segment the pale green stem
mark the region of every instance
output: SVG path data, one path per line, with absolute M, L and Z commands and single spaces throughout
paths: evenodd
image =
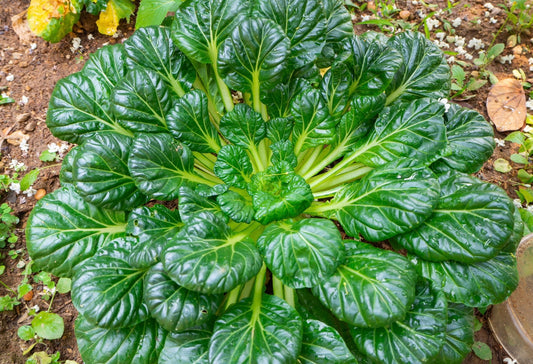
M 250 144 L 249 148 L 248 149 L 251 155 L 252 163 L 253 165 L 254 163 L 257 169 L 256 172 L 259 172 L 265 170 L 265 166 L 263 163 L 261 156 L 260 156 L 256 146 L 254 144 Z
M 362 165 L 360 166 L 354 166 L 355 168 L 351 169 L 343 174 L 332 177 L 324 181 L 320 184 L 309 184 L 314 192 L 319 192 L 339 186 L 356 180 L 369 173 L 373 169 L 370 167 L 362 166 Z
M 274 295 L 282 299 L 285 299 L 284 291 L 284 287 L 282 283 L 276 276 L 272 275 L 272 279 L 273 291 Z
M 341 156 L 344 151 L 345 144 L 341 144 L 332 149 L 325 158 L 319 160 L 319 161 L 312 169 L 308 171 L 304 171 L 304 174 L 301 176 L 306 180 L 316 175 L 317 174 L 330 164 L 336 160 Z
M 314 179 L 310 181 L 309 182 L 310 185 L 313 184 L 311 187 L 316 186 L 323 182 L 324 180 L 329 179 L 332 175 L 336 175 L 340 173 L 341 170 L 351 163 L 357 158 L 358 154 L 353 153 L 353 155 L 346 157 L 343 159 L 341 161 L 328 171 L 318 176 Z
M 256 277 L 254 277 L 249 280 L 249 281 L 245 283 L 243 288 L 239 297 L 239 301 L 245 298 L 250 297 L 251 294 L 255 285 L 255 283 Z
M 211 40 L 209 47 L 209 54 L 211 61 L 212 67 L 217 85 L 225 108 L 227 112 L 232 111 L 234 106 L 232 97 L 230 91 L 228 87 L 221 78 L 218 72 L 217 64 L 218 56 L 218 50 L 215 43 Z
M 226 310 L 232 305 L 238 302 L 239 297 L 243 288 L 243 284 L 239 285 L 233 289 L 228 293 L 227 298 L 224 309 Z
M 296 173 L 297 173 L 302 176 L 306 173 L 306 171 L 310 168 L 316 163 L 317 159 L 322 152 L 323 151 L 323 147 L 322 146 L 318 146 L 311 149 L 307 152 L 304 159 L 304 163 L 296 168 Z
M 252 305 L 253 309 L 252 322 L 256 320 L 258 317 L 260 310 L 262 300 L 262 296 L 264 291 L 264 283 L 266 272 L 266 266 L 264 262 L 259 272 L 256 276 L 255 282 L 254 284 L 253 301 Z
M 284 286 L 284 292 L 285 300 L 291 307 L 295 308 L 296 306 L 294 291 L 295 290 L 287 286 Z
M 213 155 L 209 153 L 205 154 L 197 152 L 193 152 L 195 159 L 207 168 L 211 170 L 213 170 L 216 159 Z

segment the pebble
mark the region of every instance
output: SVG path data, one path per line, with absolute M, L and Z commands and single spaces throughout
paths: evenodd
M 513 50 L 513 54 L 518 55 L 522 54 L 523 53 L 523 49 L 522 46 L 518 45 L 514 47 L 513 46 L 512 52 Z
M 33 88 L 29 86 L 25 86 L 25 90 L 27 91 L 31 91 L 32 89 Z
M 29 113 L 24 113 L 16 116 L 16 123 L 22 123 L 26 121 L 30 118 L 31 114 Z
M 39 200 L 43 198 L 46 194 L 46 190 L 44 189 L 40 189 L 36 191 L 35 196 L 34 196 L 36 200 Z
M 18 52 L 14 52 L 13 54 L 12 52 L 12 58 L 16 60 L 18 60 L 22 58 L 22 54 Z
M 29 122 L 24 128 L 25 131 L 29 132 L 33 132 L 36 128 L 36 122 L 32 120 L 32 121 Z
M 400 11 L 399 15 L 401 19 L 406 20 L 410 17 L 411 13 L 407 10 L 404 10 Z

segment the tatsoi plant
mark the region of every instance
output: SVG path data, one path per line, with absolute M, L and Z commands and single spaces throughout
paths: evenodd
M 73 277 L 72 300 L 80 314 L 75 327 L 79 348 L 85 363 L 293 363 L 353 363 L 370 361 L 385 363 L 460 363 L 473 341 L 473 309 L 503 301 L 518 284 L 513 252 L 524 228 L 512 202 L 501 189 L 471 176 L 493 152 L 493 130 L 477 112 L 438 102 L 450 92 L 450 70 L 440 51 L 418 33 L 401 33 L 390 38 L 377 34 L 353 35 L 350 17 L 339 1 L 200 0 L 183 2 L 171 27 L 148 27 L 139 30 L 123 44 L 102 48 L 89 59 L 83 70 L 59 81 L 51 97 L 47 122 L 54 136 L 78 145 L 65 157 L 60 177 L 63 187 L 40 200 L 30 216 L 27 231 L 28 249 L 37 266 L 60 277 Z

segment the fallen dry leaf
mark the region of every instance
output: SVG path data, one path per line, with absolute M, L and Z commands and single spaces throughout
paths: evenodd
M 12 27 L 15 32 L 23 44 L 29 44 L 35 36 L 31 31 L 28 25 L 26 18 L 26 10 L 20 13 L 11 17 Z
M 10 134 L 5 137 L 6 140 L 9 144 L 17 146 L 21 143 L 23 139 L 28 139 L 29 137 L 21 131 L 19 130 L 16 131 Z
M 502 132 L 519 130 L 524 126 L 527 114 L 525 94 L 522 85 L 520 81 L 515 79 L 504 79 L 492 87 L 487 98 L 486 104 L 489 117 L 498 131 Z

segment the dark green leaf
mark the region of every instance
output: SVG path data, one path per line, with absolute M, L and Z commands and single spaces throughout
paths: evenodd
M 129 157 L 128 166 L 132 177 L 140 191 L 152 198 L 163 200 L 172 200 L 177 198 L 180 186 L 190 186 L 194 185 L 196 175 L 193 171 L 194 163 L 194 159 L 191 152 L 188 147 L 178 142 L 169 134 L 138 134 L 132 143 L 131 153 Z
M 147 201 L 147 197 L 138 190 L 128 168 L 128 159 L 133 139 L 119 134 L 107 132 L 97 134 L 80 146 L 73 165 L 73 177 L 77 192 L 87 201 L 100 207 L 118 210 L 129 210 L 141 205 Z
M 348 54 L 348 58 L 345 62 L 350 73 L 350 82 L 348 90 L 349 96 L 354 94 L 361 95 L 376 96 L 383 92 L 389 85 L 400 68 L 402 61 L 402 54 L 392 47 L 384 47 L 378 43 L 360 36 L 355 36 L 345 43 L 345 50 Z M 335 64 L 332 68 L 333 72 L 337 71 Z M 343 71 L 346 69 L 341 67 L 340 70 Z
M 521 241 L 522 237 L 526 235 L 526 227 L 521 217 L 520 211 L 521 209 L 515 207 L 513 214 L 514 221 L 513 230 L 510 237 L 505 245 L 502 249 L 502 252 L 516 253 L 517 248 Z
M 263 224 L 267 224 L 273 221 L 297 216 L 310 206 L 313 197 L 311 189 L 304 179 L 292 171 L 287 162 L 285 164 L 267 168 L 267 170 L 254 174 L 248 187 L 248 193 L 252 196 L 255 213 L 255 219 Z
M 76 154 L 79 148 L 76 146 L 69 151 L 65 156 L 62 163 L 60 172 L 59 177 L 61 185 L 70 184 L 74 183 L 72 172 L 73 170 L 73 164 L 76 157 Z
M 445 115 L 445 121 L 449 146 L 451 150 L 451 155 L 444 157 L 432 167 L 440 171 L 444 171 L 452 169 L 467 173 L 474 173 L 478 171 L 486 160 L 491 156 L 495 146 L 493 129 L 491 125 L 476 111 L 463 108 L 455 104 L 451 104 L 449 111 Z
M 214 318 L 218 307 L 223 297 L 219 296 L 209 295 L 191 291 L 181 287 L 169 278 L 165 272 L 160 262 L 149 270 L 145 278 L 144 285 L 144 299 L 152 317 L 166 330 L 170 332 L 177 331 L 183 331 L 204 324 Z
M 137 65 L 155 71 L 177 95 L 182 96 L 192 85 L 195 79 L 195 72 L 189 60 L 183 55 L 172 41 L 169 28 L 154 26 L 139 29 L 124 43 L 127 56 L 126 62 L 129 68 L 135 67 Z
M 159 204 L 152 207 L 142 207 L 134 210 L 129 214 L 126 229 L 127 234 L 137 237 L 139 242 L 133 248 L 129 258 L 129 262 L 132 266 L 141 268 L 151 266 L 156 263 L 167 240 L 176 236 L 183 226 L 178 211 L 170 210 L 164 206 Z
M 259 92 L 272 88 L 281 81 L 287 66 L 285 61 L 289 52 L 290 42 L 279 25 L 268 19 L 245 19 L 233 32 L 230 37 L 225 40 L 219 52 L 218 65 L 219 71 L 225 82 L 233 89 L 249 92 L 257 92 L 257 96 L 260 96 Z
M 246 198 L 242 195 L 233 191 L 227 191 L 217 197 L 217 202 L 223 212 L 230 218 L 236 222 L 240 222 L 249 223 L 252 221 L 255 211 L 252 205 L 252 202 L 249 197 Z
M 126 65 L 126 54 L 123 44 L 116 44 L 103 47 L 92 54 L 82 70 L 82 74 L 90 78 L 97 77 L 106 83 L 110 89 L 113 89 L 126 74 L 127 70 Z
M 220 143 L 217 131 L 211 122 L 208 110 L 208 100 L 206 96 L 202 91 L 195 90 L 189 92 L 176 101 L 175 105 L 168 115 L 168 126 L 171 133 L 178 139 L 195 151 L 206 153 L 213 152 L 218 152 L 220 148 Z
M 295 97 L 306 89 L 311 87 L 309 81 L 301 78 L 291 78 L 285 83 L 280 83 L 274 86 L 268 93 L 261 95 L 262 99 L 261 101 L 266 104 L 269 115 L 273 118 L 283 118 L 290 115 L 290 105 Z M 268 128 L 273 120 L 270 120 L 267 125 Z
M 419 274 L 433 281 L 436 287 L 441 287 L 448 299 L 453 302 L 462 303 L 470 307 L 482 307 L 503 302 L 512 292 L 518 286 L 518 274 L 516 264 L 516 257 L 510 253 L 501 253 L 488 261 L 472 264 L 465 264 L 452 261 L 438 262 L 439 263 L 426 261 L 412 256 L 412 261 L 416 266 Z
M 257 241 L 257 247 L 263 256 L 270 271 L 286 285 L 293 288 L 314 287 L 332 275 L 337 267 L 344 260 L 344 246 L 338 229 L 331 220 L 307 218 L 296 222 L 284 221 L 270 225 L 266 228 Z
M 231 233 L 222 221 L 218 223 L 221 227 L 218 231 L 214 225 L 215 215 L 207 212 L 200 212 L 189 221 L 188 226 L 194 225 L 193 229 L 187 230 L 183 237 L 169 242 L 163 252 L 161 259 L 170 278 L 181 286 L 191 290 L 212 294 L 224 293 L 229 291 L 238 285 L 247 281 L 257 273 L 261 267 L 262 260 L 253 240 L 249 237 Z
M 62 187 L 38 201 L 29 218 L 26 233 L 28 251 L 34 263 L 34 267 L 50 272 L 57 276 L 68 277 L 72 276 L 74 268 L 86 259 L 94 255 L 98 249 L 117 237 L 124 235 L 126 224 L 123 212 L 100 209 L 86 202 L 78 195 L 74 191 L 72 187 Z
M 513 230 L 514 222 L 514 207 L 512 202 L 504 191 L 498 187 L 488 183 L 484 183 L 472 177 L 458 174 L 449 174 L 440 177 L 441 193 L 438 203 L 431 216 L 415 229 L 399 236 L 393 240 L 409 251 L 426 260 L 435 261 L 453 260 L 464 263 L 471 263 L 485 261 L 497 255 L 507 242 Z M 470 185 L 465 184 L 465 180 L 470 180 Z
M 91 258 L 86 261 L 76 269 L 73 280 L 72 293 L 72 301 L 77 310 L 90 322 L 101 327 L 114 328 L 122 328 L 135 325 L 149 318 L 149 311 L 142 299 L 143 291 L 143 280 L 146 274 L 146 269 L 138 269 L 131 266 L 128 261 L 129 255 L 137 241 L 133 238 L 118 238 L 101 249 Z
M 220 0 L 211 0 L 203 1 L 193 0 L 185 3 L 178 11 L 172 27 L 172 36 L 179 48 L 190 58 L 201 63 L 216 63 L 217 56 L 222 42 L 228 37 L 236 27 L 242 24 L 248 11 L 249 2 L 244 0 L 236 0 L 232 1 Z
M 378 96 L 362 96 L 354 97 L 351 102 L 349 111 L 342 116 L 336 130 L 332 145 L 336 147 L 341 147 L 346 150 L 352 148 L 356 142 L 366 136 L 372 128 L 376 117 L 381 111 L 385 104 L 385 93 Z
M 267 124 L 267 138 L 273 143 L 284 140 L 288 140 L 292 134 L 293 122 L 291 118 L 280 117 L 278 118 L 274 118 L 269 120 Z
M 82 358 L 85 363 L 90 364 L 104 363 L 111 364 L 122 364 L 127 363 L 150 364 L 157 362 L 158 351 L 166 339 L 162 331 L 158 330 L 156 322 L 152 320 L 148 320 L 133 326 L 120 329 L 107 329 L 96 326 L 87 321 L 83 316 L 79 315 L 76 321 L 75 327 L 75 331 L 78 347 Z
M 211 332 L 198 329 L 177 333 L 170 334 L 167 338 L 164 346 L 160 354 L 158 364 L 209 364 L 208 355 L 209 342 L 211 337 Z
M 254 3 L 257 16 L 266 18 L 274 21 L 280 26 L 290 41 L 290 56 L 289 60 L 292 69 L 298 69 L 312 65 L 322 50 L 326 39 L 326 20 L 321 1 L 313 0 L 302 2 L 298 0 L 282 0 L 274 2 L 267 0 L 259 0 Z
M 302 341 L 302 320 L 296 310 L 279 298 L 271 295 L 264 295 L 260 303 L 248 298 L 230 307 L 215 324 L 214 331 L 209 347 L 209 357 L 211 362 L 224 363 L 289 363 L 296 361 Z
M 337 331 L 333 328 L 317 320 L 305 320 L 303 328 L 303 334 L 302 347 L 298 358 L 298 362 L 304 364 L 357 364 L 356 360 Z
M 75 73 L 60 80 L 56 85 L 52 94 L 47 114 L 47 125 L 54 136 L 66 141 L 77 144 L 88 138 L 95 132 L 103 130 L 115 130 L 127 134 L 115 120 L 109 109 L 109 101 L 104 101 L 109 98 L 111 91 L 110 86 L 98 77 L 89 77 L 85 76 L 81 73 Z
M 166 117 L 173 105 L 173 101 L 170 90 L 159 75 L 154 71 L 140 66 L 136 66 L 128 72 L 127 76 L 121 80 L 113 91 L 111 102 L 112 102 L 112 110 L 119 123 L 125 128 L 133 132 L 147 132 L 156 133 L 167 132 L 168 130 Z
M 437 204 L 440 188 L 435 176 L 427 167 L 411 167 L 406 162 L 388 164 L 371 172 L 361 180 L 348 185 L 336 195 L 332 203 L 341 207 L 336 213 L 339 221 L 347 234 L 356 238 L 360 234 L 369 241 L 380 241 L 413 229 L 419 225 L 430 216 Z
M 217 221 L 226 221 L 225 215 L 221 214 L 220 208 L 213 200 L 188 187 L 183 187 L 180 189 L 179 200 L 179 211 L 181 219 L 186 223 L 191 223 L 197 213 L 206 212 L 212 213 L 218 217 Z
M 429 282 L 418 282 L 416 289 L 416 297 L 404 320 L 397 321 L 386 327 L 374 329 L 364 328 L 352 328 L 352 334 L 358 349 L 376 362 L 391 364 L 402 363 L 418 364 L 427 363 L 440 352 L 445 339 L 447 302 L 442 292 L 431 289 Z
M 297 155 L 302 151 L 308 148 L 328 144 L 333 140 L 335 133 L 335 126 L 339 120 L 330 116 L 326 104 L 318 91 L 313 89 L 309 89 L 297 97 L 291 105 L 291 112 L 294 121 L 293 134 L 293 142 L 295 146 L 295 152 Z
M 246 104 L 236 104 L 234 109 L 223 116 L 220 122 L 220 129 L 225 138 L 234 144 L 244 148 L 250 148 L 258 145 L 261 140 L 266 136 L 266 124 L 263 120 L 260 114 L 256 112 Z
M 421 97 L 444 98 L 448 96 L 450 89 L 451 72 L 442 51 L 422 34 L 418 32 L 403 32 L 391 38 L 388 45 L 400 52 L 402 57 L 402 63 L 399 70 L 396 74 L 387 90 L 388 97 L 387 104 L 395 100 L 410 101 Z
M 344 263 L 339 266 L 333 275 L 317 286 L 313 288 L 313 294 L 341 320 L 358 327 L 380 327 L 385 326 L 396 320 L 402 320 L 414 299 L 417 276 L 414 268 L 407 259 L 397 253 L 376 248 L 368 244 L 355 241 L 345 241 L 346 255 Z
M 470 353 L 471 346 L 474 342 L 474 314 L 473 309 L 460 304 L 448 303 L 448 314 L 445 339 L 444 344 L 439 354 L 434 360 L 439 363 L 446 364 L 461 364 L 466 356 Z
M 213 170 L 216 176 L 230 186 L 234 186 L 242 189 L 246 189 L 246 187 L 250 181 L 251 176 L 253 173 L 253 168 L 249 157 L 244 148 L 234 145 L 226 145 L 219 151 Z
M 62 317 L 55 313 L 45 311 L 41 311 L 33 318 L 31 323 L 32 327 L 37 335 L 43 339 L 52 340 L 58 339 L 62 337 L 64 332 L 64 322 Z
M 413 160 L 420 164 L 427 164 L 439 158 L 441 153 L 446 147 L 446 130 L 442 114 L 444 110 L 443 105 L 431 99 L 420 99 L 409 103 L 397 103 L 383 110 L 375 123 L 375 127 L 368 136 L 356 144 L 357 161 L 369 166 L 376 167 L 388 162 L 396 161 L 400 159 L 408 159 Z
M 291 168 L 296 168 L 298 163 L 296 155 L 294 153 L 294 147 L 292 142 L 288 140 L 280 140 L 270 145 L 270 149 L 272 150 L 271 160 L 271 164 L 276 165 L 282 162 L 288 163 Z

